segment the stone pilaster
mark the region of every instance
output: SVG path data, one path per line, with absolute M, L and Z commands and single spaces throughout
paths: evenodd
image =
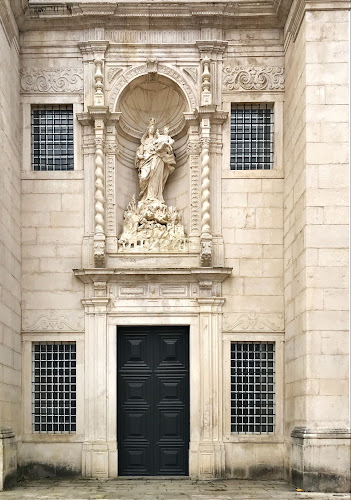
M 199 305 L 200 325 L 200 404 L 201 418 L 200 441 L 191 445 L 190 452 L 190 461 L 197 461 L 197 468 L 199 477 L 204 479 L 218 477 L 224 477 L 225 469 L 225 461 L 222 422 L 222 381 L 221 377 L 222 355 L 221 343 L 222 321 L 222 307 L 225 299 L 218 297 L 214 297 L 214 284 L 210 281 L 204 281 L 200 283 L 200 297 L 197 301 Z
M 82 301 L 85 308 L 86 319 L 85 340 L 85 396 L 86 400 L 85 433 L 82 455 L 82 475 L 87 477 L 107 478 L 112 472 L 117 470 L 117 461 L 116 442 L 110 443 L 108 439 L 107 385 L 107 307 L 109 300 L 106 295 L 106 281 L 94 281 L 94 297 Z

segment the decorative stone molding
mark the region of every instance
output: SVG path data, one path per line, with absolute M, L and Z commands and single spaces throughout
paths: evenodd
M 200 256 L 201 260 L 201 265 L 205 267 L 209 267 L 211 266 L 212 258 L 212 240 L 210 239 L 202 239 L 201 242 L 201 252 Z
M 199 235 L 200 231 L 199 223 L 200 219 L 200 194 L 199 190 L 200 180 L 200 174 L 199 155 L 201 151 L 201 146 L 198 141 L 196 142 L 190 141 L 187 146 L 187 151 L 190 157 L 190 164 L 191 186 L 191 209 L 190 232 L 191 235 Z
M 195 83 L 197 82 L 198 72 L 197 68 L 195 67 L 186 67 L 188 68 L 183 68 L 183 70 L 186 74 L 190 76 L 190 77 Z
M 106 164 L 106 235 L 115 235 L 116 230 L 115 211 L 115 166 L 116 156 L 119 150 L 116 141 L 105 142 Z
M 116 67 L 110 67 L 108 70 L 107 76 L 109 84 L 123 69 L 124 68 Z
M 284 68 L 280 67 L 250 67 L 228 66 L 223 69 L 223 91 L 242 90 L 284 90 L 284 85 L 285 81 L 284 74 Z
M 118 154 L 119 150 L 118 146 L 116 141 L 108 141 L 110 142 L 105 142 L 105 153 L 110 155 L 114 155 Z
M 25 319 L 24 319 L 22 327 L 22 331 L 35 332 L 82 332 L 84 329 L 84 320 L 80 318 L 77 323 L 71 321 L 67 316 L 61 315 L 59 316 L 56 311 L 50 310 L 48 313 L 42 314 L 32 323 Z
M 201 151 L 201 144 L 200 146 L 199 142 L 189 142 L 187 145 L 187 152 L 189 156 L 194 155 L 198 157 Z
M 148 74 L 150 67 L 146 63 L 141 65 L 126 69 L 118 78 L 113 87 L 110 93 L 108 106 L 111 112 L 115 111 L 116 100 L 126 86 L 137 77 Z M 183 91 L 187 99 L 190 108 L 195 109 L 198 105 L 198 101 L 193 90 L 182 75 L 174 68 L 158 63 L 157 66 L 157 73 L 171 79 L 177 83 Z
M 95 281 L 94 284 L 94 296 L 97 297 L 106 297 L 107 293 L 107 285 L 106 281 Z
M 52 69 L 22 68 L 20 73 L 21 75 L 21 88 L 22 92 L 43 92 L 74 93 L 81 93 L 83 90 L 83 68 Z
M 227 313 L 223 315 L 223 332 L 245 332 L 249 331 L 250 333 L 257 332 L 284 332 L 284 318 L 282 313 L 262 313 L 251 312 L 247 313 Z

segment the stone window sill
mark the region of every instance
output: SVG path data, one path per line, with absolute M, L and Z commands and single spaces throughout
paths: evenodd
M 82 170 L 75 170 L 77 171 L 71 170 L 73 171 L 30 171 L 22 172 L 22 180 L 56 180 L 77 179 L 84 179 L 84 174 Z
M 282 179 L 284 178 L 284 174 L 283 170 L 276 170 L 251 170 L 247 171 L 233 170 L 222 170 L 222 179 L 234 179 L 238 178 L 251 179 L 270 179 L 275 178 Z

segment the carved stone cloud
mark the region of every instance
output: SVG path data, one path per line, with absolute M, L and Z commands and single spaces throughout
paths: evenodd
M 83 68 L 53 69 L 22 68 L 21 71 L 21 88 L 22 92 L 59 92 L 57 93 L 71 92 L 75 93 L 83 91 Z
M 285 81 L 284 74 L 284 68 L 276 66 L 277 67 L 252 67 L 226 66 L 223 70 L 223 91 L 240 90 L 284 90 L 284 85 Z

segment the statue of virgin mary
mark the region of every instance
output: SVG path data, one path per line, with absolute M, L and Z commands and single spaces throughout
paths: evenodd
M 138 170 L 138 174 L 140 186 L 140 201 L 145 200 L 157 200 L 164 204 L 163 194 L 164 188 L 169 175 L 172 173 L 175 167 L 175 158 L 172 145 L 173 146 L 174 141 L 168 134 L 168 128 L 165 127 L 162 135 L 155 128 L 155 120 L 151 118 L 148 126 L 141 140 L 141 143 L 137 150 L 136 155 L 135 165 Z
M 170 137 L 168 127 L 164 127 L 162 134 L 155 128 L 155 120 L 151 118 L 136 153 L 135 166 L 138 171 L 140 194 L 138 204 L 133 197 L 124 215 L 123 230 L 118 243 L 119 252 L 127 251 L 139 252 L 148 251 L 184 251 L 187 246 L 187 242 L 180 214 L 175 207 L 165 205 L 163 194 L 164 188 L 169 175 L 175 170 L 175 156 L 173 150 L 174 140 Z

